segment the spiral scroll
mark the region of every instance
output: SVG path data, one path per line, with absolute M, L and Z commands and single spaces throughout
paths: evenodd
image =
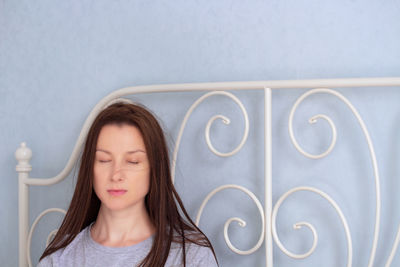
M 200 221 L 201 215 L 205 206 L 212 197 L 217 193 L 223 190 L 231 188 L 239 190 L 244 192 L 255 202 L 260 213 L 261 221 L 262 219 L 261 233 L 258 241 L 255 246 L 248 250 L 244 251 L 236 248 L 231 242 L 228 233 L 228 229 L 230 224 L 234 221 L 238 222 L 239 226 L 244 227 L 246 226 L 246 222 L 242 219 L 237 217 L 233 217 L 227 220 L 224 225 L 224 235 L 225 241 L 230 249 L 234 252 L 241 255 L 248 255 L 254 253 L 262 245 L 264 238 L 265 232 L 264 225 L 265 225 L 263 208 L 260 202 L 256 196 L 250 191 L 244 187 L 237 185 L 231 184 L 229 185 L 224 185 L 219 187 L 215 189 L 206 196 L 201 205 L 196 219 L 196 225 L 198 226 Z
M 205 136 L 206 142 L 210 150 L 215 154 L 222 157 L 227 157 L 231 156 L 235 154 L 242 148 L 246 141 L 248 136 L 249 127 L 249 123 L 248 116 L 246 110 L 240 100 L 234 95 L 228 92 L 222 91 L 214 91 L 205 94 L 194 102 L 186 114 L 182 122 L 178 135 L 173 155 L 171 176 L 174 183 L 175 177 L 175 173 L 177 158 L 179 147 L 184 130 L 187 122 L 194 109 L 202 102 L 207 98 L 214 95 L 222 95 L 226 96 L 230 98 L 238 105 L 242 112 L 244 117 L 245 123 L 245 128 L 243 136 L 238 146 L 230 152 L 223 153 L 215 149 L 211 142 L 210 137 L 209 131 L 212 124 L 216 119 L 221 119 L 224 124 L 229 124 L 230 120 L 226 116 L 220 115 L 213 116 L 208 122 L 206 128 L 205 132 Z
M 308 191 L 316 193 L 326 199 L 334 208 L 338 214 L 343 224 L 345 231 L 347 240 L 348 250 L 348 254 L 347 267 L 350 267 L 352 264 L 352 241 L 350 231 L 346 220 L 341 210 L 337 204 L 329 195 L 318 189 L 311 187 L 302 186 L 304 187 L 297 187 L 290 190 L 280 197 L 274 207 L 272 215 L 272 233 L 275 241 L 277 245 L 284 253 L 290 257 L 297 259 L 303 259 L 311 255 L 314 251 L 317 245 L 318 241 L 318 236 L 316 231 L 313 225 L 307 222 L 299 222 L 293 225 L 295 230 L 299 229 L 304 226 L 310 229 L 313 235 L 313 244 L 309 251 L 303 254 L 296 254 L 286 249 L 282 244 L 278 236 L 276 229 L 276 219 L 278 211 L 281 205 L 286 198 L 292 194 L 298 191 Z

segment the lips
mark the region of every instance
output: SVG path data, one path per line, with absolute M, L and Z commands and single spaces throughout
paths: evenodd
M 108 192 L 113 196 L 119 196 L 125 194 L 127 190 L 107 190 L 107 192 Z

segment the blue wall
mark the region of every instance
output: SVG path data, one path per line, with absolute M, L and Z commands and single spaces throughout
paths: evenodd
M 100 99 L 114 90 L 125 86 L 164 83 L 292 79 L 400 76 L 400 7 L 397 1 L 224 1 L 22 1 L 0 0 L 0 149 L 0 169 L 3 185 L 0 189 L 0 259 L 4 266 L 16 266 L 18 261 L 17 184 L 14 153 L 20 142 L 25 141 L 33 152 L 31 176 L 47 178 L 58 174 L 66 164 L 86 116 Z M 307 184 L 320 188 L 333 196 L 348 217 L 354 244 L 354 266 L 366 266 L 371 248 L 374 214 L 373 178 L 365 142 L 354 118 L 346 107 L 331 97 L 314 98 L 304 104 L 302 113 L 296 119 L 297 135 L 305 147 L 316 153 L 325 149 L 330 139 L 329 127 L 321 122 L 314 132 L 302 123 L 311 115 L 322 112 L 331 113 L 338 127 L 338 146 L 328 158 L 313 162 L 299 155 L 291 145 L 287 132 L 287 119 L 291 105 L 304 90 L 289 90 L 273 94 L 274 203 L 284 192 L 295 186 Z M 236 119 L 229 130 L 217 122 L 211 133 L 220 150 L 228 150 L 240 141 L 243 119 L 234 104 L 222 97 L 211 99 L 193 114 L 183 141 L 179 160 L 177 186 L 193 218 L 202 200 L 209 191 L 222 184 L 235 183 L 250 188 L 263 203 L 263 114 L 263 91 L 233 92 L 241 98 L 249 112 L 250 124 L 249 140 L 239 154 L 229 159 L 221 159 L 210 153 L 206 147 L 203 136 L 204 126 L 210 116 L 220 113 Z M 359 110 L 371 132 L 376 149 L 382 177 L 383 217 L 377 262 L 380 267 L 388 256 L 400 217 L 395 189 L 399 187 L 400 170 L 396 164 L 399 154 L 400 91 L 396 88 L 377 91 L 370 89 L 340 89 Z M 317 266 L 325 260 L 324 266 L 344 266 L 346 256 L 345 238 L 338 217 L 325 201 L 310 194 L 298 193 L 304 198 L 287 202 L 278 217 L 279 233 L 287 248 L 301 254 L 309 249 L 312 240 L 308 229 L 295 234 L 289 227 L 298 220 L 311 220 L 319 229 L 320 243 L 314 255 L 305 260 L 296 261 L 286 257 L 275 245 L 274 254 L 276 266 Z M 241 250 L 251 248 L 258 238 L 260 223 L 255 205 L 239 192 L 224 192 L 217 196 L 205 211 L 201 225 L 215 245 L 223 266 L 260 266 L 264 264 L 264 246 L 251 256 L 237 256 L 227 249 L 222 236 L 222 227 L 227 218 L 234 216 L 243 217 L 250 225 L 244 229 L 234 226 L 229 229 L 232 240 Z M 133 98 L 146 104 L 160 116 L 172 143 L 176 136 L 178 127 L 187 109 L 202 93 L 181 93 L 183 94 L 140 95 Z M 34 187 L 31 191 L 31 223 L 43 208 L 57 206 L 66 208 L 72 193 L 74 180 L 72 176 L 51 188 Z M 49 215 L 46 222 L 40 224 L 34 236 L 33 261 L 37 261 L 44 248 L 44 237 L 62 219 L 57 215 Z M 217 211 L 234 201 L 238 202 L 222 212 Z M 396 256 L 394 266 L 400 265 L 400 257 Z

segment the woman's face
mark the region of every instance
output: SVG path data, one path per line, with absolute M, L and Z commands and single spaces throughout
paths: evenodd
M 143 139 L 141 133 L 136 127 L 127 124 L 115 125 L 117 124 L 103 125 L 98 138 L 94 166 L 94 189 L 96 194 L 104 207 L 110 210 L 115 210 L 140 209 L 144 207 L 144 200 L 149 190 L 149 181 L 150 167 Z

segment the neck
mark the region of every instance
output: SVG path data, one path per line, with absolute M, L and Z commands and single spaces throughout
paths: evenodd
M 145 240 L 155 233 L 155 228 L 151 221 L 144 205 L 141 207 L 135 207 L 136 210 L 127 210 L 117 211 L 108 209 L 103 205 L 101 205 L 96 221 L 92 226 L 91 231 L 91 235 L 94 241 L 105 246 L 116 247 L 120 247 L 133 245 Z

